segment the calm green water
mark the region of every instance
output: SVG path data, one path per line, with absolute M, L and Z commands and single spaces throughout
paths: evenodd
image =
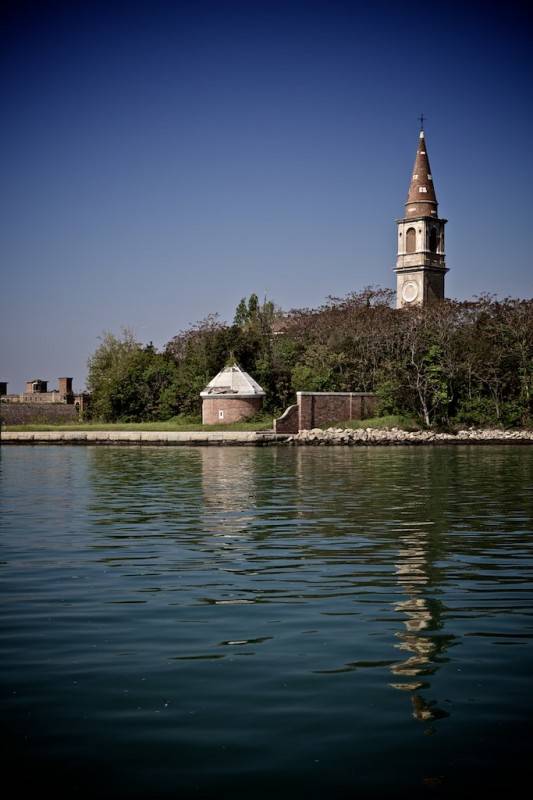
M 1 451 L 1 662 L 4 782 L 11 771 L 20 790 L 53 788 L 55 797 L 386 797 L 450 796 L 510 783 L 529 770 L 533 713 L 531 678 L 533 666 L 533 447 L 352 448 L 126 448 L 122 447 L 3 447 Z

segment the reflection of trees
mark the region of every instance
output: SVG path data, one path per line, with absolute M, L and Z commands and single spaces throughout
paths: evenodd
M 198 490 L 201 478 L 200 459 L 197 449 L 190 448 L 135 447 L 99 447 L 88 448 L 88 481 L 91 491 L 88 509 L 95 524 L 113 527 L 113 535 L 135 534 L 142 535 L 158 532 L 162 535 L 172 534 L 177 523 L 182 524 L 190 518 L 193 523 L 198 517 Z
M 251 525 L 258 505 L 268 502 L 275 489 L 275 456 L 272 451 L 259 448 L 209 446 L 201 447 L 97 447 L 88 449 L 89 512 L 95 524 L 113 527 L 112 536 L 159 534 L 165 536 L 180 534 L 190 541 L 201 541 L 205 534 L 236 535 Z M 262 477 L 264 487 L 258 495 L 258 476 Z
M 372 636 L 381 623 L 373 617 L 377 595 L 395 588 L 394 615 L 403 622 L 394 640 L 396 659 L 390 664 L 390 636 L 377 659 L 352 661 L 357 644 L 352 648 L 347 627 L 343 629 L 342 653 L 333 672 L 386 667 L 393 688 L 410 694 L 415 719 L 432 720 L 445 714 L 429 696 L 432 678 L 448 658 L 448 650 L 457 640 L 444 630 L 446 609 L 441 598 L 443 582 L 440 565 L 449 553 L 479 557 L 492 552 L 505 533 L 514 534 L 516 526 L 531 515 L 533 494 L 501 493 L 501 485 L 529 487 L 531 464 L 514 448 L 362 448 L 148 447 L 114 448 L 89 448 L 89 510 L 96 532 L 93 545 L 105 551 L 106 559 L 130 565 L 146 560 L 152 574 L 156 568 L 168 575 L 195 575 L 194 596 L 238 602 L 234 597 L 315 604 L 319 614 L 360 613 Z M 500 520 L 496 529 L 492 523 L 496 513 Z M 204 579 L 217 589 L 206 589 Z M 354 626 L 356 636 L 365 629 Z M 183 580 L 184 592 L 192 585 Z

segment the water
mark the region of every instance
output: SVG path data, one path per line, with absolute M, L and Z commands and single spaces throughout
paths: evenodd
M 23 789 L 53 789 L 54 796 L 145 797 L 435 797 L 503 786 L 527 773 L 532 729 L 533 607 L 533 447 L 352 448 L 138 448 L 45 446 L 1 448 L 1 661 L 4 781 L 11 775 Z

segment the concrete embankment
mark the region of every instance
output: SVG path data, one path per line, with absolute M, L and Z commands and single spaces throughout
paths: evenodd
M 268 431 L 232 431 L 193 431 L 189 432 L 157 431 L 56 431 L 24 432 L 2 431 L 0 439 L 1 444 L 33 444 L 109 445 L 243 445 L 262 446 L 286 441 L 289 436 Z
M 247 432 L 229 431 L 193 431 L 189 432 L 153 431 L 65 431 L 19 432 L 3 431 L 0 438 L 1 444 L 114 445 L 235 445 L 262 446 L 276 444 L 284 444 L 301 446 L 318 445 L 335 446 L 342 445 L 361 446 L 467 444 L 533 444 L 533 431 L 527 430 L 512 431 L 475 429 L 462 430 L 454 434 L 428 431 L 406 431 L 398 429 L 353 429 L 330 428 L 325 430 L 316 428 L 292 435 L 275 433 L 268 431 Z
M 377 429 L 373 428 L 357 429 L 328 428 L 324 430 L 320 429 L 313 429 L 289 436 L 287 440 L 289 444 L 298 445 L 418 445 L 429 444 L 489 444 L 493 443 L 526 444 L 533 444 L 533 430 L 506 431 L 498 429 L 468 429 L 459 431 L 455 433 L 439 433 L 431 431 L 406 431 L 395 428 L 389 429 Z

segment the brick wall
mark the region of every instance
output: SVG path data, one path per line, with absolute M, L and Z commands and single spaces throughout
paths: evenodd
M 289 407 L 282 417 L 274 422 L 275 431 L 281 433 L 296 433 L 300 430 L 307 430 L 317 427 L 321 427 L 329 423 L 355 419 L 364 419 L 375 414 L 377 406 L 377 396 L 371 393 L 327 392 L 314 393 L 310 392 L 297 392 L 297 405 Z
M 222 396 L 215 397 L 203 398 L 202 409 L 202 420 L 203 424 L 229 424 L 246 420 L 254 416 L 261 411 L 263 403 L 262 396 L 258 397 L 244 398 L 229 398 Z M 220 418 L 219 413 L 222 409 L 224 416 Z
M 274 421 L 274 429 L 276 433 L 294 433 L 298 432 L 299 420 L 299 407 L 297 403 L 288 407 L 281 417 L 275 420 Z
M 0 405 L 0 418 L 4 424 L 8 425 L 29 424 L 50 424 L 61 423 L 66 424 L 78 421 L 78 414 L 75 406 L 61 403 L 10 403 L 2 402 Z

